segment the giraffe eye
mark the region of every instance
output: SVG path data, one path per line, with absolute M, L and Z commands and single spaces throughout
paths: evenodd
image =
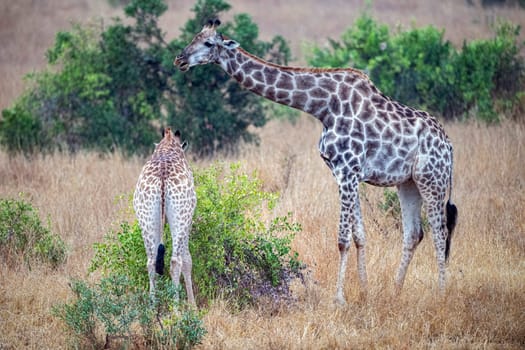
M 207 41 L 203 43 L 205 44 L 204 45 L 209 48 L 213 46 L 213 44 Z

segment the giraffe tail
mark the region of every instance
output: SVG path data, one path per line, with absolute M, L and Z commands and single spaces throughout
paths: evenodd
M 164 264 L 165 248 L 164 244 L 160 243 L 158 247 L 156 259 L 155 264 L 155 269 L 157 274 L 162 275 L 163 275 L 164 271 Z
M 450 200 L 448 200 L 446 206 L 446 224 L 448 232 L 446 242 L 445 257 L 445 261 L 448 261 L 453 231 L 456 225 L 458 212 L 456 205 L 452 204 Z
M 165 251 L 165 247 L 163 243 L 163 237 L 165 222 L 165 182 L 163 176 L 161 179 L 161 222 L 159 236 L 160 234 L 160 243 L 157 249 L 157 254 L 155 264 L 155 270 L 157 274 L 162 275 L 164 274 L 164 269 L 165 265 L 164 261 Z
M 445 261 L 448 261 L 449 256 L 450 252 L 451 243 L 453 232 L 457 222 L 458 211 L 457 206 L 453 204 L 451 200 L 452 194 L 452 171 L 453 167 L 451 164 L 449 179 L 449 198 L 446 204 L 446 224 L 448 233 L 447 235 L 445 251 Z M 453 165 L 453 160 L 452 163 Z

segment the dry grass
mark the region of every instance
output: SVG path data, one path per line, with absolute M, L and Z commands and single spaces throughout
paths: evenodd
M 316 147 L 321 126 L 309 117 L 302 117 L 295 126 L 272 122 L 261 130 L 262 145 L 258 148 L 246 147 L 240 155 L 225 161 L 240 160 L 247 170 L 256 170 L 267 188 L 282 193 L 275 215 L 291 212 L 304 229 L 295 239 L 294 246 L 311 269 L 314 283 L 306 287 L 296 286 L 299 303 L 279 310 L 262 307 L 232 314 L 226 302 L 219 302 L 211 307 L 204 319 L 208 334 L 200 348 L 268 348 L 291 349 L 346 348 L 451 348 L 517 349 L 525 347 L 525 132 L 524 126 L 508 123 L 490 128 L 474 124 L 450 124 L 445 126 L 455 145 L 455 183 L 454 198 L 460 212 L 450 263 L 447 294 L 438 299 L 436 288 L 437 272 L 431 240 L 427 237 L 419 247 L 408 274 L 403 292 L 399 299 L 393 298 L 393 277 L 401 252 L 400 233 L 392 219 L 384 217 L 376 207 L 383 194 L 381 189 L 366 187 L 363 205 L 368 242 L 369 299 L 365 302 L 359 301 L 354 259 L 352 254 L 346 289 L 349 306 L 336 309 L 332 303 L 338 260 L 336 237 L 339 207 L 335 181 L 319 157 Z M 56 272 L 41 268 L 9 270 L 0 259 L 0 349 L 59 349 L 67 346 L 65 332 L 49 311 L 51 306 L 70 297 L 68 282 L 72 276 L 84 278 L 92 253 L 91 244 L 101 240 L 114 221 L 126 215 L 116 198 L 132 191 L 143 161 L 136 159 L 127 160 L 117 155 L 101 158 L 90 153 L 70 157 L 57 155 L 34 159 L 10 158 L 0 152 L 0 197 L 16 197 L 21 192 L 39 209 L 43 219 L 49 218 L 53 230 L 67 242 L 71 253 L 65 266 Z M 70 20 L 85 21 L 93 16 L 110 17 L 122 13 L 109 8 L 104 1 L 21 0 L 0 2 L 0 109 L 9 106 L 22 90 L 21 75 L 44 66 L 44 55 L 58 29 L 68 29 Z M 301 46 L 305 41 L 321 44 L 329 37 L 337 38 L 352 22 L 363 8 L 360 1 L 326 0 L 280 1 L 232 0 L 233 13 L 249 12 L 260 27 L 260 35 L 264 40 L 281 33 L 289 40 L 298 63 L 302 63 Z M 513 9 L 484 11 L 479 7 L 468 7 L 464 1 L 375 0 L 372 12 L 382 21 L 392 25 L 429 24 L 446 29 L 446 37 L 458 45 L 462 40 L 490 36 L 489 25 L 498 15 L 525 26 L 524 11 Z M 170 9 L 160 22 L 170 38 L 177 36 L 179 28 L 189 16 L 193 1 L 168 1 Z
M 278 310 L 262 306 L 233 314 L 225 301 L 219 301 L 210 308 L 204 319 L 208 334 L 200 348 L 249 349 L 254 348 L 303 349 L 334 348 L 523 348 L 525 336 L 525 169 L 525 127 L 510 123 L 489 127 L 472 124 L 447 124 L 446 128 L 454 142 L 456 158 L 454 198 L 460 212 L 449 268 L 448 288 L 445 296 L 437 297 L 437 272 L 431 240 L 427 236 L 418 249 L 408 274 L 403 292 L 399 298 L 394 298 L 393 277 L 401 253 L 401 236 L 392 219 L 383 217 L 377 206 L 383 190 L 367 186 L 365 192 L 368 200 L 363 203 L 368 242 L 369 299 L 359 301 L 354 253 L 351 258 L 346 291 L 349 305 L 339 309 L 332 303 L 338 262 L 336 239 L 338 212 L 337 187 L 316 149 L 320 128 L 314 119 L 304 116 L 294 126 L 274 121 L 261 130 L 262 145 L 258 148 L 249 146 L 238 156 L 223 161 L 240 161 L 247 171 L 255 170 L 268 188 L 281 192 L 281 199 L 274 215 L 281 215 L 290 211 L 305 229 L 295 238 L 294 247 L 311 268 L 313 282 L 307 286 L 296 285 L 297 303 Z M 0 154 L 0 197 L 14 197 L 21 191 L 39 208 L 43 218 L 49 217 L 54 231 L 61 235 L 71 247 L 71 254 L 65 266 L 58 271 L 36 268 L 30 271 L 22 267 L 13 271 L 0 264 L 0 349 L 66 347 L 66 337 L 60 323 L 48 313 L 51 306 L 69 298 L 68 280 L 72 277 L 84 277 L 92 253 L 91 244 L 102 239 L 114 221 L 127 215 L 114 198 L 132 191 L 143 160 L 126 160 L 117 155 L 101 158 L 87 153 L 72 157 L 56 155 L 29 161 Z M 208 165 L 202 161 L 194 167 Z

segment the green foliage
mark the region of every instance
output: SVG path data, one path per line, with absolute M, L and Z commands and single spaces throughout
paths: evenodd
M 389 40 L 389 33 L 387 25 L 381 25 L 374 20 L 368 14 L 364 13 L 355 21 L 353 26 L 343 33 L 340 43 L 330 38 L 330 49 L 322 49 L 315 46 L 311 48 L 311 54 L 308 58 L 308 62 L 313 65 L 323 67 L 346 67 L 350 64 L 359 69 L 366 69 L 369 61 L 380 56 Z
M 396 218 L 400 218 L 401 214 L 401 209 L 399 199 L 396 191 L 391 190 L 386 187 L 383 191 L 383 197 L 384 195 L 383 201 L 378 204 L 379 209 L 384 213 L 394 216 Z
M 146 268 L 147 259 L 140 227 L 135 220 L 131 225 L 127 222 L 121 222 L 119 231 L 112 231 L 105 235 L 103 243 L 94 243 L 94 248 L 95 254 L 90 263 L 89 270 L 91 272 L 98 270 L 102 271 L 104 275 L 109 275 L 113 274 L 121 276 L 126 276 L 135 287 L 139 289 L 147 289 L 149 284 L 149 280 Z M 172 246 L 166 244 L 167 248 Z
M 104 278 L 93 286 L 83 281 L 77 280 L 71 282 L 70 286 L 75 298 L 68 303 L 56 305 L 53 309 L 53 314 L 63 321 L 72 339 L 74 347 L 95 348 L 110 347 L 112 342 L 119 342 L 120 347 L 125 348 L 134 345 L 139 341 L 148 348 L 158 348 L 173 347 L 179 349 L 192 347 L 201 341 L 206 332 L 198 315 L 192 310 L 173 303 L 176 291 L 169 281 L 159 281 L 154 302 L 150 301 L 148 294 L 145 290 L 137 289 L 133 281 L 122 275 L 111 275 Z M 178 314 L 173 311 L 175 307 L 179 310 Z
M 228 170 L 218 164 L 207 169 L 194 171 L 197 196 L 197 205 L 190 240 L 190 250 L 193 260 L 193 281 L 197 298 L 202 302 L 206 302 L 220 295 L 230 298 L 240 306 L 251 303 L 263 296 L 268 296 L 277 301 L 290 297 L 289 283 L 293 278 L 301 277 L 302 264 L 298 261 L 298 255 L 290 249 L 294 233 L 300 231 L 300 225 L 292 222 L 289 216 L 273 218 L 268 225 L 263 219 L 264 211 L 274 207 L 278 195 L 263 191 L 261 182 L 254 176 L 249 176 L 240 170 L 239 164 L 232 164 Z M 95 254 L 90 266 L 90 271 L 100 270 L 105 275 L 115 274 L 125 276 L 138 288 L 147 289 L 148 285 L 145 250 L 139 226 L 136 221 L 132 224 L 122 223 L 118 232 L 110 232 L 105 238 L 104 242 L 94 244 Z M 171 258 L 171 237 L 167 225 L 164 234 L 164 241 L 167 249 L 166 260 Z
M 473 112 L 480 119 L 491 122 L 498 120 L 500 115 L 512 115 L 517 109 L 516 104 L 522 103 L 520 95 L 525 83 L 525 67 L 523 58 L 519 54 L 524 44 L 518 43 L 520 28 L 509 23 L 502 23 L 497 27 L 494 39 L 465 42 L 461 50 L 456 50 L 449 42 L 444 40 L 444 32 L 433 27 L 417 28 L 390 34 L 387 26 L 378 23 L 365 12 L 342 36 L 340 42 L 331 39 L 328 50 L 313 46 L 308 62 L 314 66 L 337 67 L 353 66 L 368 73 L 372 81 L 387 95 L 405 104 L 432 111 L 448 118 L 460 117 Z
M 292 253 L 290 245 L 295 233 L 300 231 L 300 224 L 290 222 L 290 216 L 274 218 L 267 226 L 262 219 L 263 209 L 272 209 L 277 198 L 276 194 L 263 191 L 260 181 L 254 176 L 250 176 L 240 171 L 239 164 L 232 164 L 229 171 L 217 165 L 196 173 L 195 178 L 198 201 L 194 219 L 190 248 L 193 259 L 193 271 L 196 290 L 200 297 L 208 299 L 213 298 L 220 294 L 234 299 L 240 307 L 262 296 L 269 296 L 276 299 L 289 297 L 288 285 L 293 278 L 301 277 L 301 264 L 296 253 Z
M 62 264 L 66 258 L 66 248 L 64 243 L 59 236 L 50 232 L 50 230 L 41 223 L 37 210 L 29 203 L 22 199 L 17 200 L 13 199 L 0 199 L 0 252 L 7 262 L 14 264 L 23 259 L 30 267 L 32 263 L 45 263 L 55 268 Z
M 28 104 L 28 100 L 27 96 L 22 96 L 12 108 L 3 110 L 0 122 L 0 144 L 4 145 L 8 153 L 12 154 L 20 151 L 27 155 L 31 154 L 38 150 L 45 150 L 51 143 L 44 138 L 41 131 L 42 129 L 41 121 L 25 109 L 24 105 Z
M 28 76 L 30 86 L 11 108 L 4 110 L 0 122 L 0 143 L 11 153 L 21 152 L 27 154 L 39 151 L 49 152 L 56 150 L 74 152 L 82 148 L 104 153 L 120 149 L 126 154 L 147 154 L 156 140 L 159 127 L 168 123 L 185 134 L 197 156 L 210 155 L 217 150 L 234 151 L 240 141 L 256 141 L 255 136 L 247 129 L 251 126 L 263 126 L 267 120 L 262 100 L 243 90 L 218 67 L 199 67 L 185 74 L 178 72 L 173 65 L 174 58 L 200 29 L 205 21 L 229 9 L 230 5 L 222 0 L 198 0 L 194 8 L 195 18 L 189 20 L 183 29 L 180 38 L 168 43 L 158 24 L 159 17 L 166 11 L 167 6 L 164 0 L 129 0 L 124 9 L 127 21 L 116 18 L 109 26 L 103 27 L 101 22 L 83 26 L 74 24 L 70 30 L 57 33 L 54 45 L 47 51 L 48 69 Z M 238 14 L 223 26 L 224 33 L 241 41 L 244 47 L 261 56 L 267 56 L 278 62 L 286 62 L 291 53 L 283 38 L 278 36 L 267 42 L 258 40 L 258 27 L 247 14 Z

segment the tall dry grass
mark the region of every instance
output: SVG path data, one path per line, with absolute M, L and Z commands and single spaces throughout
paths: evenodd
M 426 237 L 418 248 L 401 295 L 394 297 L 393 278 L 401 253 L 401 234 L 395 220 L 384 216 L 377 206 L 382 197 L 382 189 L 366 186 L 363 191 L 367 199 L 363 204 L 368 243 L 369 296 L 365 302 L 359 300 L 354 251 L 351 256 L 346 287 L 348 306 L 338 308 L 332 303 L 339 257 L 336 242 L 339 204 L 335 182 L 319 156 L 316 147 L 321 128 L 313 118 L 304 116 L 294 125 L 273 121 L 260 131 L 261 147 L 247 146 L 238 156 L 221 159 L 226 162 L 239 161 L 247 171 L 256 171 L 268 190 L 280 191 L 281 198 L 274 214 L 281 215 L 290 211 L 303 226 L 303 231 L 296 236 L 293 246 L 311 269 L 311 281 L 305 286 L 295 285 L 298 302 L 278 309 L 261 306 L 233 313 L 225 300 L 211 306 L 204 318 L 207 334 L 200 348 L 250 349 L 254 348 L 303 349 L 335 348 L 449 348 L 519 349 L 525 347 L 525 167 L 525 127 L 511 123 L 490 127 L 473 123 L 445 125 L 455 147 L 454 200 L 459 209 L 459 220 L 452 247 L 446 294 L 440 298 L 437 289 L 437 271 L 431 239 Z M 118 219 L 127 216 L 124 205 L 115 199 L 132 191 L 143 161 L 138 159 L 125 159 L 117 155 L 102 157 L 90 154 L 81 154 L 73 157 L 56 155 L 28 160 L 17 157 L 10 159 L 3 152 L 0 156 L 0 197 L 16 197 L 22 192 L 40 211 L 42 218 L 49 218 L 52 228 L 72 247 L 66 266 L 55 272 L 43 267 L 10 269 L 0 263 L 0 349 L 39 348 L 64 348 L 68 344 L 61 324 L 50 315 L 50 307 L 71 297 L 68 286 L 71 277 L 86 278 L 86 270 L 93 253 L 92 243 L 99 241 Z M 199 162 L 193 167 L 205 167 L 209 162 Z

